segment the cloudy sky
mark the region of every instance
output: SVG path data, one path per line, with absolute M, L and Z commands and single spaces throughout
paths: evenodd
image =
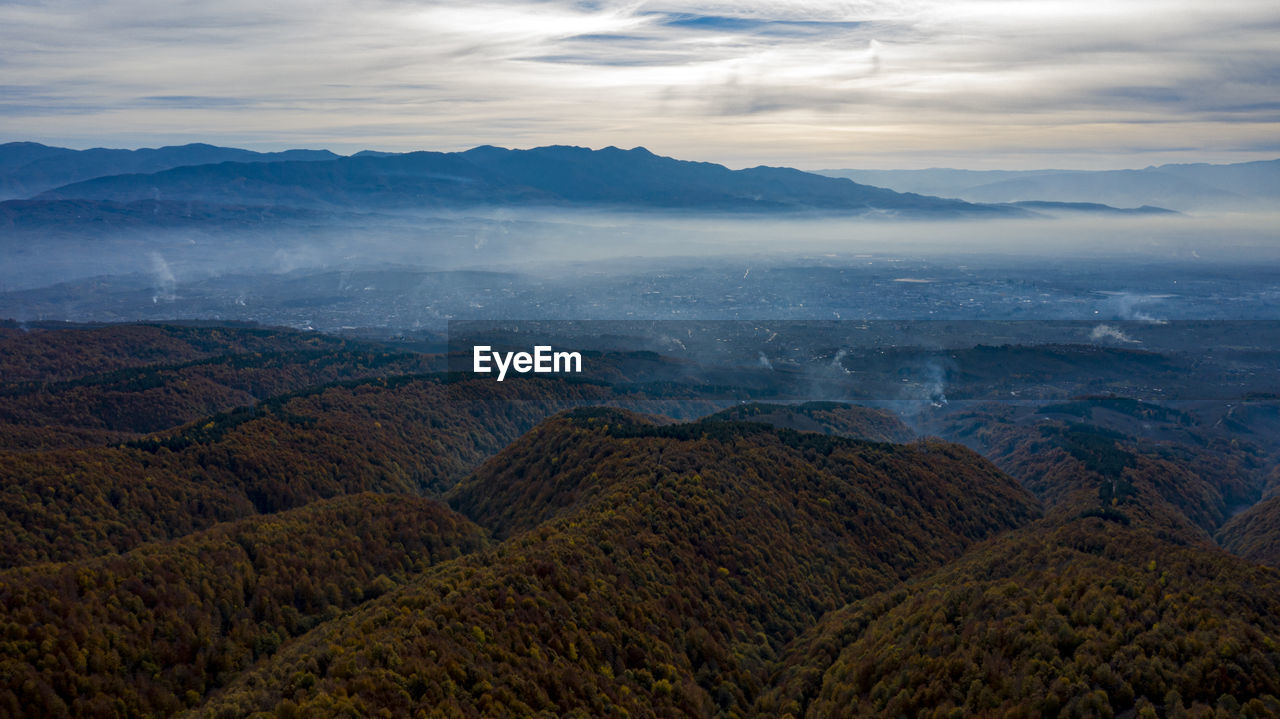
M 1169 161 L 1232 161 L 1280 157 L 1280 3 L 1272 0 L 912 0 L 736 2 L 433 2 L 422 0 L 7 0 L 0 7 L 0 141 L 27 139 L 71 147 L 135 147 L 201 141 L 261 149 L 322 146 L 340 152 L 359 150 L 461 149 L 480 144 L 526 147 L 548 144 L 645 146 L 661 154 L 740 165 L 783 164 L 801 167 L 1137 167 Z

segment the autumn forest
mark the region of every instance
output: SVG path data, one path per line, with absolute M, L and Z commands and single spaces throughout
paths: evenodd
M 0 325 L 0 715 L 12 717 L 1239 717 L 1280 717 L 1280 409 L 1274 401 L 1173 406 L 1107 396 L 1035 404 L 961 402 L 923 415 L 837 402 L 746 402 L 631 381 L 648 355 L 618 358 L 604 379 L 513 378 L 504 383 L 450 376 L 442 356 L 401 344 L 242 324 Z

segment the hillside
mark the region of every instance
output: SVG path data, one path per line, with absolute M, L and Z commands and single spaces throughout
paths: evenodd
M 1237 507 L 1250 505 L 1261 495 L 1267 471 L 1276 462 L 1273 438 L 1241 429 L 1222 432 L 1219 424 L 1182 411 L 1134 401 L 1099 399 L 1041 405 L 1031 409 L 986 404 L 945 412 L 925 424 L 927 431 L 976 449 L 1024 484 L 1053 511 L 1108 511 L 1129 520 L 1160 527 L 1167 537 L 1177 536 L 1187 541 L 1207 541 Z
M 241 324 L 198 323 L 186 324 L 125 324 L 80 326 L 61 323 L 16 323 L 12 321 L 0 321 L 0 374 L 6 387 L 21 383 L 51 383 L 148 365 L 190 362 L 222 355 L 330 349 L 342 346 L 342 341 L 332 336 Z
M 501 387 L 492 382 L 445 386 L 440 375 L 422 373 L 432 358 L 295 331 L 249 327 L 132 325 L 81 328 L 55 326 L 0 330 L 5 383 L 0 388 L 0 475 L 0 566 L 11 567 L 123 552 L 147 542 L 180 537 L 221 522 L 302 506 L 314 500 L 357 492 L 440 493 L 546 415 L 577 402 L 605 400 L 609 392 L 604 386 L 581 383 L 564 387 L 536 381 L 522 395 L 528 402 L 505 402 Z
M 334 382 L 392 376 L 428 374 L 438 363 L 430 357 L 408 352 L 392 352 L 350 343 L 334 347 L 301 351 L 237 353 L 179 363 L 162 363 L 89 375 L 69 380 L 0 385 L 0 449 L 50 449 L 130 441 L 221 412 L 252 405 L 262 400 Z
M 1038 506 L 1008 478 L 966 449 L 938 444 L 919 447 L 872 443 L 732 422 L 656 424 L 616 410 L 579 410 L 550 419 L 482 466 L 453 496 L 455 506 L 509 539 L 489 550 L 431 570 L 418 580 L 295 642 L 217 695 L 197 713 L 208 717 L 270 711 L 410 715 L 419 708 L 465 716 L 585 713 L 663 716 L 739 713 L 749 707 L 776 652 L 825 611 L 952 558 L 973 542 L 1033 519 Z
M 707 411 L 709 402 L 615 391 L 603 382 L 557 382 L 540 379 L 448 382 L 447 374 L 424 371 L 440 366 L 437 357 L 298 331 L 236 326 L 123 325 L 100 327 L 53 326 L 0 330 L 5 374 L 17 380 L 0 385 L 0 568 L 123 552 L 147 542 L 176 538 L 226 521 L 298 507 L 319 499 L 367 491 L 435 496 L 448 490 L 478 464 L 550 414 L 573 405 L 625 401 L 664 412 Z
M 366 491 L 418 494 L 443 492 L 477 463 L 547 414 L 574 401 L 607 399 L 605 388 L 596 385 L 548 386 L 542 401 L 506 402 L 490 382 L 474 385 L 474 405 L 449 399 L 463 396 L 461 387 L 446 389 L 436 376 L 370 379 L 319 387 L 279 397 L 123 445 L 40 452 L 0 452 L 0 475 L 7 479 L 0 491 L 0 544 L 4 566 L 66 560 L 127 550 L 143 542 L 180 536 L 228 520 L 301 506 L 316 499 Z
M 1215 537 L 1222 546 L 1237 555 L 1253 561 L 1280 568 L 1280 497 L 1274 495 L 1232 517 L 1218 530 Z
M 1195 415 L 1148 404 L 1119 400 L 1084 400 L 1038 407 L 1027 423 L 1018 408 L 989 406 L 951 412 L 940 428 L 977 446 L 1046 502 L 1045 518 L 974 547 L 955 563 L 829 614 L 790 646 L 753 710 L 756 716 L 826 717 L 881 716 L 1274 716 L 1280 709 L 1280 613 L 1280 575 L 1249 560 L 1274 561 L 1274 500 L 1263 503 L 1227 522 L 1216 535 L 1233 556 L 1214 545 L 1210 535 L 1223 523 L 1231 497 L 1258 491 L 1264 463 L 1243 438 L 1220 447 Z M 1122 434 L 1114 426 L 1138 427 L 1148 438 Z
M 1181 546 L 1159 539 L 1154 532 L 1094 517 L 1057 524 L 1046 520 L 984 544 L 943 570 L 830 614 L 788 650 L 771 690 L 754 707 L 757 716 L 827 717 L 878 716 L 1232 716 L 1265 717 L 1280 713 L 1280 667 L 1274 646 L 1280 638 L 1280 578 L 1273 572 L 1204 545 Z
M 118 444 L 271 397 L 330 382 L 379 376 L 427 373 L 436 367 L 431 357 L 317 334 L 245 325 L 143 325 L 79 326 L 56 323 L 28 325 L 0 324 L 0 450 L 40 450 Z
M 484 544 L 483 531 L 435 501 L 403 496 L 361 494 L 315 502 L 299 509 L 228 523 L 169 542 L 153 543 L 122 555 L 0 571 L 0 712 L 9 717 L 74 717 L 169 715 L 193 704 L 287 640 L 405 582 L 432 565 L 474 551 Z
M 29 716 L 564 716 L 1167 716 L 1272 716 L 1280 705 L 1280 574 L 1258 563 L 1275 563 L 1278 409 L 1269 402 L 1155 404 L 1110 396 L 1041 403 L 935 403 L 902 419 L 889 411 L 830 402 L 729 404 L 702 399 L 689 363 L 642 351 L 591 353 L 593 378 L 477 380 L 438 371 L 442 359 L 392 344 L 249 326 L 85 326 L 0 326 L 6 381 L 0 388 L 5 448 L 0 454 L 0 715 Z M 999 381 L 999 370 L 1033 378 L 1119 372 L 1104 356 L 981 346 L 953 385 Z M 1159 354 L 1121 352 L 1136 367 L 1167 368 Z M 707 396 L 727 395 L 717 373 Z

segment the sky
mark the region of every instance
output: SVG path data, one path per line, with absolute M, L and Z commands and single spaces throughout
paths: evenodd
M 659 154 L 742 167 L 764 164 L 807 168 L 1121 168 L 1173 162 L 1230 162 L 1280 157 L 1280 3 L 1275 0 L 870 0 L 859 2 L 504 1 L 443 3 L 411 0 L 5 0 L 0 6 L 0 141 L 30 140 L 68 147 L 142 147 L 199 141 L 263 150 L 305 147 L 335 150 L 457 150 L 483 144 L 517 147 L 559 144 L 648 148 Z

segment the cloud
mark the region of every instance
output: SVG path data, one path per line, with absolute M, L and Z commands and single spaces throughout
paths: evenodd
M 1172 160 L 1231 160 L 1280 153 L 1280 117 L 1273 102 L 1280 76 L 1280 10 L 1271 0 L 1206 3 L 1183 0 L 1036 0 L 879 0 L 863 2 L 649 2 L 633 0 L 448 3 L 407 0 L 353 0 L 203 3 L 186 0 L 67 1 L 0 4 L 0 61 L 12 92 L 0 97 L 0 135 L 65 144 L 130 146 L 199 140 L 272 148 L 327 145 L 336 149 L 458 149 L 485 143 L 519 146 L 560 143 L 649 147 L 665 154 L 744 165 L 766 163 L 808 166 L 981 164 L 1140 165 Z

